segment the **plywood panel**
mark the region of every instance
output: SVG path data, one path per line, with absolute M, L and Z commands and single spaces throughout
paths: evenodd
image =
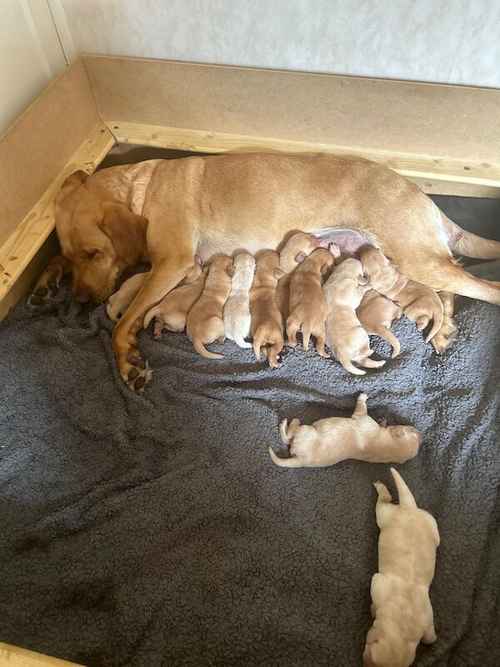
M 77 663 L 69 662 L 24 649 L 0 642 L 0 665 L 3 667 L 65 667 L 74 666 L 78 667 Z
M 431 156 L 415 156 L 379 150 L 354 149 L 327 143 L 312 143 L 263 137 L 255 137 L 215 132 L 208 132 L 110 120 L 109 126 L 118 142 L 208 153 L 255 151 L 314 152 L 359 155 L 384 164 L 417 183 L 428 194 L 450 194 L 454 195 L 500 197 L 500 168 L 489 165 L 473 164 L 469 161 L 431 158 Z
M 318 74 L 99 56 L 85 56 L 84 60 L 91 79 L 100 112 L 105 121 L 129 122 L 194 130 L 335 145 L 359 152 L 383 151 L 441 159 L 467 161 L 487 169 L 500 163 L 500 134 L 497 127 L 500 114 L 500 90 Z
M 0 246 L 39 199 L 78 148 L 100 121 L 83 64 L 79 60 L 51 84 L 18 119 L 0 139 Z
M 54 210 L 54 199 L 64 179 L 71 173 L 79 169 L 92 173 L 113 145 L 114 139 L 110 132 L 100 123 L 92 129 L 79 147 L 53 179 L 40 198 L 17 225 L 0 247 L 0 315 L 0 319 L 6 314 L 9 308 L 26 293 L 36 276 L 35 269 L 29 269 L 30 263 L 55 227 Z M 18 282 L 21 277 L 24 287 L 18 288 Z M 16 286 L 16 299 L 12 295 L 13 287 Z

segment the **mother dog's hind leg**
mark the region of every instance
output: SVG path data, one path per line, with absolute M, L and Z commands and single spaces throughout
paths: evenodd
M 146 383 L 151 379 L 152 373 L 147 364 L 142 358 L 137 346 L 137 331 L 142 328 L 145 314 L 155 305 L 183 279 L 192 267 L 193 263 L 193 256 L 185 254 L 158 261 L 153 267 L 146 281 L 116 326 L 113 332 L 113 347 L 120 375 L 129 388 L 136 391 L 142 391 Z

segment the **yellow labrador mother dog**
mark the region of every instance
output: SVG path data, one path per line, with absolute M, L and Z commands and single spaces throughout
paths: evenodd
M 56 227 L 64 258 L 52 261 L 36 286 L 35 295 L 39 303 L 60 278 L 63 271 L 72 271 L 74 297 L 82 301 L 103 301 L 114 291 L 117 280 L 124 269 L 146 259 L 153 269 L 114 330 L 113 345 L 121 377 L 132 389 L 142 389 L 148 372 L 137 348 L 136 334 L 142 326 L 144 315 L 182 280 L 193 263 L 195 253 L 205 261 L 215 253 L 232 254 L 237 248 L 255 254 L 258 250 L 277 247 L 289 231 L 298 230 L 315 233 L 325 242 L 335 242 L 343 250 L 366 244 L 378 246 L 406 276 L 432 288 L 500 304 L 500 284 L 470 275 L 452 261 L 452 252 L 476 258 L 500 258 L 500 243 L 481 239 L 452 223 L 418 187 L 384 166 L 359 158 L 318 155 L 246 153 L 147 161 L 137 164 L 112 167 L 88 176 L 80 170 L 66 180 L 56 200 Z

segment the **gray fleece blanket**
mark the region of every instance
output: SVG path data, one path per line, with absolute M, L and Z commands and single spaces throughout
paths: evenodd
M 307 423 L 322 417 L 351 414 L 357 393 L 367 391 L 371 416 L 418 427 L 425 437 L 418 457 L 399 468 L 420 504 L 436 516 L 442 537 L 432 595 L 439 641 L 433 646 L 419 648 L 417 666 L 500 666 L 499 403 L 499 346 L 500 308 L 463 299 L 459 304 L 457 343 L 439 358 L 407 319 L 394 326 L 404 348 L 401 357 L 361 379 L 349 375 L 337 364 L 298 349 L 286 352 L 281 367 L 273 372 L 230 342 L 223 346 L 224 361 L 209 361 L 196 355 L 185 335 L 169 334 L 156 343 L 147 331 L 139 341 L 154 370 L 154 381 L 142 397 L 131 394 L 120 381 L 112 360 L 111 325 L 101 308 L 81 314 L 61 302 L 55 312 L 36 313 L 22 306 L 0 327 L 1 371 L 0 406 L 0 640 L 90 665 L 144 667 L 187 665 L 360 666 L 365 636 L 370 624 L 370 580 L 378 565 L 374 480 L 381 479 L 391 486 L 388 466 L 348 461 L 327 469 L 283 470 L 270 463 L 268 445 L 279 447 L 278 424 L 283 417 L 299 417 Z M 388 348 L 380 341 L 376 351 L 388 358 Z

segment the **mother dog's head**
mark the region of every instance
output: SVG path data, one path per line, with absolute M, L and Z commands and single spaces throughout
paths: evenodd
M 127 206 L 113 198 L 110 194 L 91 186 L 90 178 L 84 171 L 77 171 L 66 179 L 56 199 L 55 206 L 56 228 L 63 255 L 71 262 L 73 279 L 72 288 L 75 298 L 82 302 L 91 301 L 102 302 L 114 291 L 117 280 L 123 270 L 136 264 L 146 255 L 146 234 L 147 220 L 141 216 L 132 213 Z

